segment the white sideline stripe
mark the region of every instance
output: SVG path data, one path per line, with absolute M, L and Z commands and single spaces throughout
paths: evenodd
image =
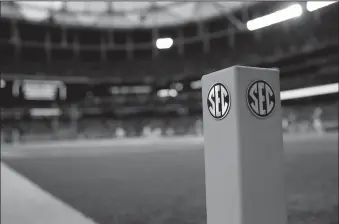
M 1 162 L 1 223 L 6 224 L 24 224 L 22 223 L 34 224 L 97 224 L 96 223 L 63 202 L 53 196 L 10 168 Z

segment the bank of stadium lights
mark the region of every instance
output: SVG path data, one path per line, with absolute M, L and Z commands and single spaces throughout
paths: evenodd
M 159 49 L 169 49 L 173 44 L 173 39 L 171 38 L 160 38 L 156 40 L 156 47 Z
M 30 115 L 33 117 L 56 117 L 61 115 L 62 113 L 60 109 L 58 108 L 33 108 L 29 110 Z
M 175 97 L 177 96 L 179 92 L 183 90 L 183 84 L 179 82 L 171 84 L 170 88 L 168 89 L 161 89 L 157 91 L 157 93 L 158 97 L 163 98 L 171 97 Z
M 115 95 L 120 94 L 146 94 L 151 92 L 152 90 L 150 86 L 113 86 L 111 87 L 110 88 L 111 94 Z
M 157 93 L 158 97 L 162 98 L 169 97 L 176 97 L 178 95 L 178 91 L 175 89 L 161 89 L 157 91 Z
M 199 80 L 195 80 L 197 81 L 193 81 L 190 83 L 190 87 L 193 89 L 200 89 L 201 87 L 201 81 Z
M 175 83 L 170 86 L 174 86 L 172 87 L 178 91 L 182 91 L 183 87 L 183 84 L 179 82 L 177 83 Z
M 311 12 L 319 9 L 330 5 L 339 2 L 337 1 L 308 1 L 306 4 L 306 9 Z
M 300 4 L 294 4 L 285 8 L 272 13 L 249 21 L 247 22 L 247 26 L 248 30 L 253 31 L 262 28 L 288 20 L 294 18 L 301 16 L 303 12 L 303 10 Z
M 329 84 L 325 85 L 317 86 L 303 88 L 292 90 L 282 91 L 281 94 L 281 100 L 285 100 L 302 98 L 314 96 L 318 96 L 323 95 L 337 93 L 339 92 L 339 83 L 332 83 L 334 84 Z

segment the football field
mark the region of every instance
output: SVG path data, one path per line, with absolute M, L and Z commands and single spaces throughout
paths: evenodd
M 202 141 L 184 140 L 178 141 L 166 141 L 153 144 L 89 145 L 68 148 L 63 146 L 46 149 L 42 147 L 25 149 L 25 148 L 5 150 L 3 154 L 2 161 L 44 189 L 71 206 L 101 224 L 206 224 L 204 158 Z M 285 161 L 285 182 L 286 188 L 289 224 L 338 224 L 338 143 L 337 134 L 318 137 L 285 137 L 284 141 Z

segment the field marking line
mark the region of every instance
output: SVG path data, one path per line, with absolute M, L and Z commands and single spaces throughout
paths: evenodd
M 2 162 L 1 163 L 1 223 L 10 224 L 32 223 L 37 224 L 58 224 L 62 223 L 83 224 L 97 224 L 92 220 L 54 196 L 12 169 Z

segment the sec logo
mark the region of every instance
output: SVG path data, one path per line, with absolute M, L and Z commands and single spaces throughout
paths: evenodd
M 260 118 L 265 118 L 272 114 L 274 110 L 276 101 L 275 100 L 275 95 L 273 90 L 271 86 L 266 82 L 262 80 L 256 80 L 250 84 L 248 89 L 247 92 L 247 101 L 250 111 L 256 116 Z
M 229 92 L 226 87 L 223 84 L 219 83 L 215 83 L 210 89 L 208 94 L 207 103 L 208 109 L 210 113 L 214 118 L 219 119 L 223 119 L 228 114 L 230 107 L 230 96 Z

